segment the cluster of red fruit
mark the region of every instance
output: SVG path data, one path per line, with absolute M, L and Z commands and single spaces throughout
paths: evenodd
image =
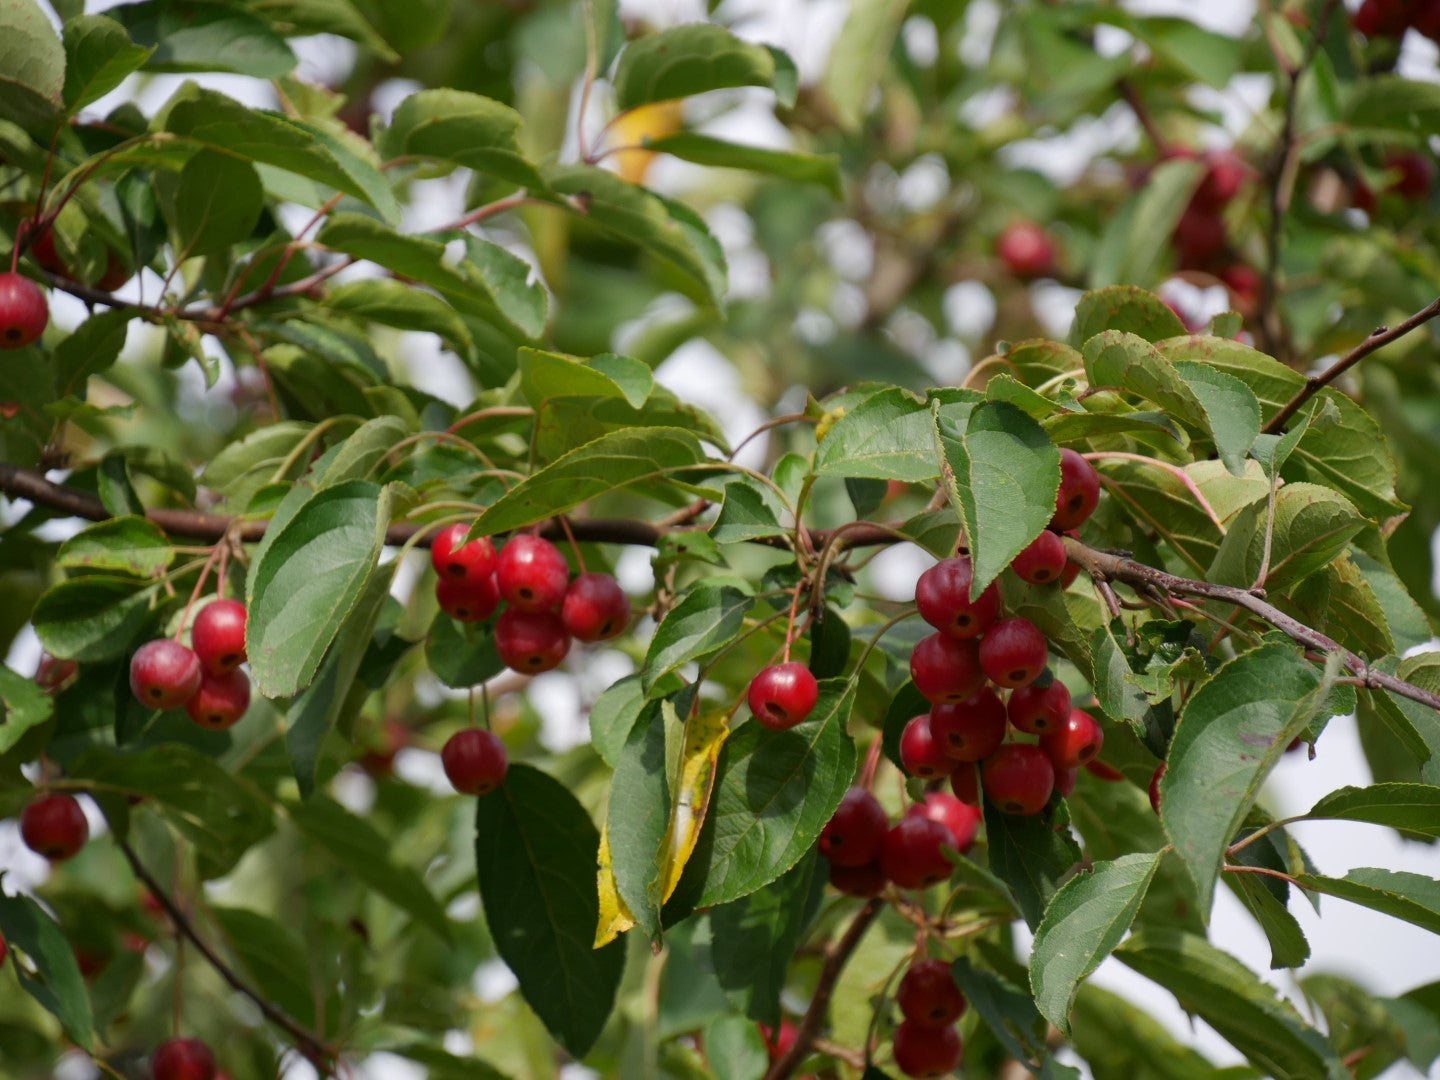
M 1400 38 L 1407 29 L 1413 29 L 1432 40 L 1440 42 L 1440 0 L 1365 0 L 1353 16 L 1353 27 L 1368 38 L 1383 36 Z
M 968 1003 L 954 980 L 948 965 L 937 959 L 924 959 L 913 962 L 899 983 L 895 999 L 903 1018 L 893 1034 L 893 1048 L 897 1066 L 906 1076 L 925 1078 L 947 1076 L 959 1066 L 963 1048 L 955 1023 L 965 1011 Z
M 595 572 L 582 573 L 572 581 L 566 557 L 550 542 L 532 535 L 514 535 L 498 553 L 487 536 L 465 542 L 470 526 L 456 523 L 435 536 L 431 550 L 432 563 L 437 573 L 436 596 L 441 610 L 460 622 L 479 622 L 491 617 L 503 600 L 507 602 L 495 625 L 495 648 L 506 665 L 519 673 L 536 674 L 555 668 L 568 653 L 572 637 L 589 643 L 613 638 L 625 630 L 631 617 L 629 599 L 611 575 Z
M 1258 285 L 1258 276 L 1252 268 L 1226 259 L 1227 237 L 1222 215 L 1225 208 L 1241 191 L 1252 172 L 1241 158 L 1231 150 L 1213 150 L 1202 155 L 1192 147 L 1177 146 L 1167 148 L 1162 155 L 1166 160 L 1202 160 L 1206 168 L 1204 175 L 1176 225 L 1172 238 L 1180 269 L 1215 271 L 1235 293 L 1254 293 Z
M 156 709 L 184 708 L 196 725 L 213 730 L 225 730 L 241 720 L 250 703 L 251 687 L 249 676 L 239 667 L 246 659 L 246 609 L 239 601 L 217 598 L 201 610 L 191 626 L 191 648 L 171 639 L 156 639 L 143 644 L 132 657 L 130 668 L 130 687 L 140 703 Z

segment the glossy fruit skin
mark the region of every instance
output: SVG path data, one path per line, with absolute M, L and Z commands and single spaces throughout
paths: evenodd
M 1067 798 L 1073 793 L 1078 777 L 1078 768 L 1067 768 L 1057 770 L 1055 776 L 1055 790 L 1063 797 Z
M 880 860 L 876 858 L 870 862 L 857 867 L 848 867 L 831 864 L 829 871 L 829 883 L 843 894 L 858 897 L 872 897 L 880 894 L 888 882 Z
M 952 846 L 950 832 L 945 826 L 924 815 L 905 816 L 887 832 L 881 854 L 881 864 L 887 878 L 902 888 L 922 888 L 950 878 L 952 865 L 944 853 L 944 848 Z
M 893 1048 L 897 1067 L 905 1076 L 915 1078 L 931 1078 L 948 1076 L 959 1064 L 963 1048 L 960 1037 L 953 1025 L 931 1027 L 919 1024 L 912 1020 L 906 1020 L 897 1026 L 893 1038 Z
M 1049 758 L 1057 771 L 1077 768 L 1086 764 L 1097 756 L 1103 746 L 1104 734 L 1099 724 L 1091 714 L 1079 709 L 1072 709 L 1061 727 L 1042 735 L 1039 745 Z
M 1027 619 L 1016 617 L 998 622 L 986 635 L 979 648 L 979 660 L 984 673 L 991 681 L 1008 688 L 1017 688 L 1034 682 L 1045 669 L 1048 658 L 1048 644 L 1043 634 Z
M 1167 762 L 1161 762 L 1155 770 L 1148 786 L 1148 794 L 1150 803 L 1155 814 L 1159 815 L 1162 799 L 1160 784 L 1167 770 Z
M 1000 598 L 998 589 L 993 583 L 984 590 L 979 598 L 972 602 L 969 597 L 972 578 L 972 563 L 967 557 L 959 556 L 943 560 L 921 574 L 916 586 L 916 603 L 921 617 L 946 636 L 957 639 L 976 638 L 998 619 L 1000 611 Z
M 933 737 L 929 714 L 922 714 L 909 721 L 902 733 L 900 741 L 900 757 L 906 771 L 911 776 L 923 779 L 936 779 L 948 776 L 954 767 L 954 760 L 946 754 L 944 746 Z
M 447 577 L 437 580 L 435 590 L 438 605 L 445 614 L 459 622 L 470 623 L 480 622 L 490 617 L 499 605 L 500 595 L 493 576 Z
M 980 691 L 984 684 L 985 676 L 980 663 L 979 649 L 974 641 L 957 640 L 938 633 L 923 638 L 913 649 L 910 661 L 911 674 L 917 689 L 932 704 L 963 701 Z
M 823 829 L 818 840 L 819 851 L 834 867 L 857 868 L 875 861 L 879 855 L 889 823 L 888 816 L 873 795 L 863 787 L 852 787 L 846 792 L 832 817 Z
M 193 1038 L 174 1038 L 166 1041 L 156 1048 L 151 1058 L 151 1070 L 155 1080 L 214 1080 L 216 1072 L 216 1063 L 212 1052 L 203 1041 Z
M 950 778 L 951 790 L 960 801 L 978 809 L 980 805 L 980 776 L 978 766 L 974 763 L 963 763 L 958 763 Z
M 34 235 L 29 246 L 28 253 L 42 269 L 63 277 L 71 277 L 68 267 L 60 256 L 55 243 L 55 236 L 53 228 L 47 226 L 44 230 Z
M 198 690 L 184 706 L 190 718 L 199 726 L 213 730 L 223 730 L 231 727 L 243 717 L 249 706 L 251 698 L 251 681 L 243 670 L 232 670 L 220 675 L 203 674 Z
M 562 553 L 550 542 L 538 537 L 522 534 L 511 538 L 500 551 L 497 561 L 496 580 L 501 595 L 515 609 L 524 612 L 538 612 L 554 610 L 561 604 L 569 583 L 569 567 Z
M 24 347 L 39 339 L 48 322 L 48 306 L 43 293 L 34 282 L 20 274 L 8 272 L 0 275 L 0 349 L 16 349 Z
M 1037 278 L 1054 273 L 1056 255 L 1056 245 L 1049 232 L 1040 225 L 1027 221 L 1017 221 L 1007 226 L 997 239 L 996 254 L 1018 278 Z
M 906 816 L 924 816 L 936 821 L 946 828 L 959 854 L 967 854 L 972 847 L 980 825 L 981 815 L 977 807 L 962 801 L 953 795 L 939 791 L 926 793 L 923 801 L 912 804 L 906 811 Z
M 925 1027 L 942 1027 L 952 1025 L 965 1012 L 968 1002 L 953 978 L 949 965 L 937 958 L 913 962 L 897 986 L 895 1001 L 905 1019 Z
M 568 652 L 571 641 L 559 617 L 550 611 L 528 612 L 511 607 L 504 611 L 496 622 L 495 644 L 502 661 L 513 670 L 527 674 L 538 674 L 558 666 Z
M 787 730 L 804 721 L 814 708 L 818 698 L 818 683 L 814 676 L 804 664 L 794 661 L 767 666 L 754 676 L 747 691 L 747 704 L 758 722 L 769 729 L 778 731 Z
M 1059 535 L 1047 529 L 1043 531 L 1012 560 L 1011 569 L 1022 579 L 1032 584 L 1041 585 L 1058 581 L 1065 570 L 1067 559 L 1063 541 Z
M 232 671 L 247 659 L 246 637 L 247 611 L 244 604 L 232 599 L 217 599 L 204 607 L 196 616 L 191 628 L 192 647 L 204 671 L 216 675 Z
M 572 637 L 585 642 L 596 642 L 616 637 L 625 631 L 630 621 L 631 611 L 629 598 L 612 575 L 598 572 L 589 572 L 579 576 L 569 584 L 562 603 L 561 614 L 563 623 Z
M 457 792 L 468 795 L 485 795 L 499 787 L 508 772 L 508 754 L 502 741 L 491 732 L 476 728 L 467 728 L 451 736 L 442 749 L 441 756 L 444 771 Z
M 62 793 L 44 795 L 27 805 L 21 816 L 21 837 L 27 847 L 54 862 L 66 860 L 78 853 L 88 840 L 89 828 L 84 812 L 75 797 Z
M 1098 506 L 1100 495 L 1100 481 L 1098 473 L 1088 460 L 1075 450 L 1066 447 L 1061 449 L 1061 478 L 1056 497 L 1056 509 L 1050 523 L 1051 528 L 1062 532 L 1079 528 L 1094 512 Z
M 1055 679 L 1047 687 L 1033 683 L 1015 689 L 1011 694 L 1007 708 L 1009 721 L 1018 731 L 1040 735 L 1059 728 L 1064 724 L 1071 710 L 1071 696 L 1067 686 Z
M 986 797 L 1006 813 L 1028 816 L 1039 812 L 1048 803 L 1054 787 L 1055 771 L 1050 759 L 1039 747 L 1022 743 L 1009 743 L 1002 747 L 983 764 L 982 777 Z
M 992 689 L 985 687 L 963 702 L 936 704 L 930 712 L 930 725 L 932 736 L 949 758 L 960 762 L 976 762 L 989 756 L 1004 740 L 1007 730 L 1006 706 Z
M 169 709 L 182 707 L 198 690 L 202 675 L 201 661 L 190 648 L 172 640 L 162 638 L 146 642 L 135 652 L 130 665 L 130 686 L 137 700 L 150 708 Z
M 490 577 L 496 571 L 497 557 L 492 541 L 487 536 L 464 542 L 472 526 L 462 523 L 456 523 L 443 530 L 434 537 L 431 548 L 431 562 L 438 576 L 443 579 L 465 579 Z

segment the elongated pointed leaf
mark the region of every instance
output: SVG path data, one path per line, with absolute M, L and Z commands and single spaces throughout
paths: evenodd
M 74 948 L 64 931 L 34 899 L 25 895 L 7 896 L 0 892 L 0 931 L 10 947 L 23 951 L 36 967 L 34 973 L 12 956 L 7 965 L 15 969 L 21 987 L 42 1006 L 59 1020 L 69 1036 L 81 1048 L 88 1049 L 94 1042 L 91 1002 L 76 960 Z
M 1397 783 L 1378 784 L 1367 787 L 1343 787 L 1323 797 L 1304 816 L 1311 819 L 1335 819 L 1374 823 L 1426 838 L 1440 838 L 1440 788 L 1429 784 Z
M 734 143 L 694 132 L 680 132 L 646 142 L 650 149 L 671 154 L 684 160 L 701 165 L 740 169 L 781 177 L 789 180 L 820 185 L 837 197 L 841 194 L 839 163 L 836 158 L 791 151 L 782 151 Z
M 597 1038 L 611 1010 L 624 965 L 624 946 L 614 942 L 599 949 L 591 947 L 599 911 L 595 872 L 600 836 L 583 808 L 565 786 L 532 766 L 514 763 L 500 789 L 476 801 L 476 851 L 479 886 L 488 926 L 502 958 L 516 975 L 522 995 L 564 1048 L 581 1058 Z
M 1376 868 L 1356 868 L 1340 879 L 1310 874 L 1297 875 L 1297 880 L 1305 887 L 1353 902 L 1440 934 L 1440 881 L 1417 873 Z
M 929 403 L 935 400 L 948 407 L 944 414 L 958 424 L 964 419 L 963 405 L 977 405 L 985 399 L 978 392 L 963 390 L 934 391 L 926 401 L 897 386 L 875 393 L 842 415 L 821 438 L 815 454 L 814 469 L 816 476 L 860 477 L 923 483 L 940 475 L 939 457 L 936 451 Z
M 1269 890 L 1266 879 L 1250 874 L 1224 874 L 1225 882 L 1255 919 L 1265 934 L 1271 949 L 1271 969 L 1301 967 L 1309 957 L 1311 951 L 1302 929 L 1283 901 Z
M 1253 392 L 1238 378 L 1199 363 L 1186 362 L 1175 365 L 1175 369 L 1199 401 L 1206 415 L 1212 439 L 1221 459 L 1231 473 L 1238 476 L 1243 474 L 1245 459 L 1261 429 L 1260 406 Z
M 53 656 L 87 663 L 115 659 L 125 654 L 140 631 L 150 620 L 156 586 L 146 586 L 134 578 L 105 574 L 89 574 L 61 582 L 42 594 L 32 614 L 32 623 L 42 645 Z
M 675 99 L 724 88 L 743 86 L 771 86 L 776 76 L 776 60 L 767 48 L 742 40 L 721 26 L 707 23 L 690 23 L 648 35 L 629 44 L 621 55 L 613 81 L 619 109 L 628 110 L 647 103 Z
M 666 708 L 673 718 L 674 704 L 658 701 L 650 703 L 639 715 L 622 750 L 611 784 L 606 826 L 617 893 L 643 933 L 654 941 L 660 937 L 661 879 L 669 829 L 671 798 L 666 772 Z
M 1121 941 L 1133 921 L 1162 857 L 1158 853 L 1135 853 L 1095 865 L 1091 871 L 1071 879 L 1052 899 L 1034 939 L 1030 964 L 1031 984 L 1039 1011 L 1063 1033 L 1069 1034 L 1071 1007 L 1080 984 Z
M 66 21 L 63 30 L 66 61 L 64 72 L 64 100 L 69 111 L 73 112 L 109 93 L 147 60 L 154 50 L 134 43 L 118 20 L 100 15 L 80 15 Z
M 639 360 L 615 354 L 604 354 L 588 359 L 524 347 L 517 353 L 522 392 L 530 404 L 538 409 L 549 399 L 560 397 L 603 398 L 621 398 L 637 409 L 643 406 L 655 385 L 652 370 Z
M 389 126 L 378 143 L 386 157 L 416 156 L 451 162 L 530 188 L 544 187 L 538 171 L 525 157 L 518 139 L 523 120 L 515 110 L 495 100 L 464 91 L 447 88 L 431 88 L 409 96 L 396 108 Z
M 734 587 L 700 584 L 668 612 L 651 640 L 641 672 L 642 682 L 647 692 L 651 694 L 662 678 L 687 662 L 707 656 L 730 642 L 743 625 L 745 615 L 753 603 L 751 598 Z
M 962 421 L 952 421 L 935 402 L 931 405 L 937 451 L 949 466 L 945 489 L 963 524 L 974 568 L 970 598 L 975 599 L 1048 524 L 1055 511 L 1055 501 L 1060 481 L 1060 453 L 1036 421 L 1009 403 L 987 401 L 975 407 Z
M 1057 829 L 1054 822 L 1044 819 L 1044 815 L 1022 816 L 1005 814 L 986 799 L 984 808 L 989 869 L 1008 886 L 1027 924 L 1038 931 L 1045 911 L 1065 880 L 1082 856 L 1067 827 Z
M 121 572 L 140 577 L 159 577 L 174 559 L 173 544 L 159 527 L 143 517 L 126 516 L 111 519 L 85 528 L 60 546 L 56 562 L 62 567 Z

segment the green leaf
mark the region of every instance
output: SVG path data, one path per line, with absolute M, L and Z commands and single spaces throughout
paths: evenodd
M 1211 946 L 1202 938 L 1180 932 L 1148 929 L 1134 935 L 1114 954 L 1130 967 L 1172 992 L 1183 1009 L 1202 1018 L 1258 1068 L 1278 1080 L 1345 1080 L 1349 1075 L 1322 1034 L 1305 1025 L 1295 1010 L 1234 957 Z
M 745 615 L 754 601 L 735 587 L 700 584 L 666 614 L 651 640 L 641 672 L 642 681 L 647 693 L 652 696 L 661 680 L 687 662 L 705 657 L 733 640 L 743 625 Z
M 464 689 L 477 686 L 505 669 L 495 646 L 493 622 L 463 624 L 441 614 L 434 619 L 425 646 L 426 665 L 443 684 L 454 689 Z
M 777 880 L 743 898 L 716 907 L 709 913 L 712 930 L 712 959 L 718 981 L 736 1007 L 751 1019 L 777 1027 L 781 1019 L 780 998 L 793 957 L 820 905 L 826 881 L 826 868 L 816 852 L 812 852 Z
M 1265 582 L 1267 588 L 1283 589 L 1322 569 L 1340 555 L 1349 543 L 1368 523 L 1348 499 L 1330 489 L 1313 484 L 1299 482 L 1287 484 L 1274 493 L 1274 514 L 1269 567 Z M 1206 576 L 1209 581 L 1248 588 L 1256 583 L 1265 553 L 1265 532 L 1269 515 L 1267 499 L 1247 505 L 1232 520 Z
M 348 875 L 354 877 L 404 911 L 443 940 L 450 941 L 450 929 L 444 911 L 417 872 L 393 860 L 394 844 L 374 828 L 368 819 L 358 816 L 324 795 L 318 795 L 303 803 L 287 803 L 286 810 L 292 823 L 323 855 L 336 863 Z
M 143 65 L 154 50 L 133 43 L 122 25 L 114 19 L 101 15 L 81 15 L 64 22 L 63 39 L 66 56 L 63 98 L 66 106 L 72 113 L 113 91 L 125 78 Z
M 859 0 L 850 6 L 832 51 L 820 88 L 843 128 L 852 132 L 858 129 L 869 108 L 872 93 L 890 64 L 892 51 L 909 5 L 903 0 Z
M 61 394 L 85 396 L 87 377 L 108 369 L 117 359 L 125 343 L 132 312 L 125 310 L 116 310 L 92 316 L 83 322 L 55 348 L 54 359 L 56 374 L 56 384 Z
M 1135 853 L 1095 864 L 1091 871 L 1072 878 L 1052 898 L 1034 938 L 1030 964 L 1030 978 L 1038 1010 L 1065 1035 L 1070 1034 L 1070 1009 L 1080 984 L 1120 942 L 1129 929 L 1161 860 L 1158 853 Z
M 1132 285 L 1114 285 L 1086 292 L 1077 304 L 1070 332 L 1070 342 L 1078 348 L 1091 338 L 1105 330 L 1123 331 L 1134 334 L 1152 343 L 1186 334 L 1186 329 L 1180 318 L 1161 298 L 1150 292 Z M 1073 367 L 1079 367 L 1080 356 L 1075 354 Z
M 388 489 L 357 479 L 311 494 L 286 522 L 273 524 L 274 538 L 258 553 L 247 582 L 247 642 L 249 659 L 257 690 L 267 697 L 288 697 L 308 686 L 373 572 L 382 549 L 390 514 Z
M 375 28 L 358 10 L 353 0 L 265 0 L 263 10 L 271 21 L 284 24 L 289 37 L 313 34 L 334 34 L 362 44 L 388 62 L 397 62 L 400 58 Z
M 306 1028 L 313 1028 L 316 1022 L 316 994 L 310 978 L 306 943 L 295 928 L 251 910 L 210 904 L 205 912 L 219 927 L 231 953 L 259 991 L 288 1016 Z
M 1091 386 L 1116 387 L 1134 393 L 1160 406 L 1177 421 L 1208 433 L 1208 419 L 1204 408 L 1195 392 L 1175 368 L 1154 346 L 1135 335 L 1117 331 L 1105 331 L 1087 341 L 1083 349 L 1087 377 Z
M 411 433 L 406 421 L 395 415 L 382 415 L 361 424 L 343 440 L 328 450 L 314 466 L 314 483 L 317 488 L 326 488 L 351 480 L 366 480 L 394 447 Z
M 770 1061 L 764 1041 L 755 1023 L 740 1016 L 719 1015 L 706 1026 L 703 1034 L 706 1059 L 718 1080 L 761 1080 L 767 1069 Z
M 1200 178 L 1202 166 L 1196 161 L 1173 160 L 1157 165 L 1134 195 L 1109 217 L 1090 266 L 1089 281 L 1092 286 L 1105 286 L 1126 282 L 1159 280 L 1163 264 L 1170 255 L 1174 230 Z
M 1182 362 L 1175 365 L 1175 369 L 1199 401 L 1206 415 L 1210 432 L 1220 458 L 1233 475 L 1243 476 L 1245 459 L 1261 429 L 1260 406 L 1254 394 L 1240 379 L 1202 364 L 1191 362 Z
M 206 4 L 177 6 L 158 0 L 110 8 L 108 14 L 120 20 L 136 42 L 154 49 L 145 67 L 151 71 L 184 72 L 224 72 L 274 80 L 291 72 L 297 63 L 295 55 L 267 21 L 240 7 Z
M 823 680 L 818 703 L 808 719 L 788 731 L 772 731 L 752 721 L 737 728 L 722 747 L 708 815 L 676 895 L 698 906 L 722 904 L 751 894 L 790 870 L 812 847 L 853 780 L 856 764 L 855 746 L 846 731 L 856 689 L 846 679 Z
M 33 679 L 25 678 L 7 667 L 0 665 L 0 755 L 9 752 L 27 732 L 48 720 L 54 713 L 54 702 L 50 695 L 41 689 Z
M 258 173 L 251 163 L 217 151 L 203 150 L 191 158 L 181 170 L 174 198 L 173 220 L 179 251 L 187 257 L 204 256 L 223 251 L 249 237 L 254 230 L 264 208 L 264 193 Z
M 589 709 L 589 722 L 594 749 L 612 769 L 617 768 L 624 745 L 641 714 L 649 705 L 651 699 L 645 694 L 641 674 L 635 673 L 622 678 L 601 693 Z M 671 675 L 656 681 L 654 699 L 671 696 L 684 687 L 677 677 Z
M 1365 822 L 1387 826 L 1414 836 L 1440 840 L 1440 787 L 1413 783 L 1383 783 L 1364 787 L 1353 786 L 1340 788 L 1323 797 L 1303 816 L 1308 819 L 1327 819 Z
M 544 174 L 553 192 L 563 197 L 557 204 L 584 215 L 586 221 L 655 256 L 683 276 L 675 285 L 700 304 L 717 304 L 727 289 L 727 269 L 723 250 L 703 221 L 691 208 L 628 182 L 602 168 L 573 164 L 549 166 Z
M 1069 874 L 1081 858 L 1081 852 L 1067 828 L 1058 828 L 1048 815 L 1018 816 L 1004 813 L 986 799 L 984 811 L 989 869 L 1008 886 L 1027 924 L 1038 931 L 1045 911 Z
M 1283 902 L 1267 887 L 1267 883 L 1255 874 L 1225 874 L 1224 880 L 1255 919 L 1265 934 L 1271 949 L 1271 969 L 1300 968 L 1310 957 L 1310 947 L 1298 922 Z
M 812 183 L 823 187 L 838 199 L 842 193 L 838 158 L 828 155 L 816 155 L 792 151 L 782 151 L 738 144 L 687 130 L 644 142 L 649 149 L 666 153 L 698 165 L 748 170 L 802 183 Z
M 722 544 L 783 535 L 788 531 L 781 523 L 787 513 L 773 489 L 743 474 L 725 483 L 724 502 L 708 533 L 712 539 Z
M 522 348 L 517 353 L 521 390 L 529 404 L 538 409 L 548 400 L 559 397 L 602 398 L 622 398 L 637 410 L 644 405 L 654 387 L 653 374 L 648 366 L 627 356 L 605 353 L 588 360 L 530 348 Z
M 933 401 L 943 405 L 942 415 L 959 425 L 963 423 L 967 406 L 977 406 L 985 400 L 978 392 L 966 390 L 934 390 L 926 401 L 900 387 L 892 387 L 873 394 L 841 416 L 821 438 L 814 457 L 815 476 L 860 477 L 923 483 L 940 475 L 939 459 L 935 451 L 934 421 L 930 412 Z
M 479 887 L 488 925 L 500 955 L 518 978 L 521 993 L 558 1041 L 576 1058 L 584 1056 L 596 1039 L 611 1010 L 624 965 L 624 945 L 614 942 L 598 950 L 591 948 L 599 912 L 596 872 L 600 837 L 591 820 L 566 786 L 528 765 L 512 763 L 503 786 L 476 802 L 476 850 Z
M 396 108 L 389 125 L 379 140 L 378 149 L 389 159 L 414 156 L 454 163 L 529 188 L 544 188 L 544 183 L 535 167 L 526 158 L 520 141 L 521 117 L 514 109 L 490 98 L 456 89 L 432 88 L 411 95 Z
M 1193 1049 L 1178 1040 L 1165 1025 L 1147 1012 L 1124 998 L 1091 983 L 1082 987 L 1075 1001 L 1072 1043 L 1076 1051 L 1090 1068 L 1095 1080 L 1215 1080 L 1217 1067 Z
M 139 577 L 159 577 L 173 561 L 174 553 L 170 540 L 160 528 L 148 519 L 136 515 L 111 519 L 89 526 L 61 544 L 57 557 L 57 564 L 66 569 L 85 569 L 126 573 Z
M 691 23 L 650 34 L 631 42 L 621 55 L 612 81 L 619 110 L 627 111 L 647 103 L 675 99 L 719 89 L 744 86 L 771 87 L 776 75 L 775 57 L 765 47 L 742 40 L 720 26 L 709 23 Z
M 32 624 L 45 650 L 57 658 L 91 662 L 114 659 L 127 652 L 133 640 L 150 620 L 155 586 L 143 586 L 133 578 L 98 574 L 87 575 L 58 583 L 41 595 L 32 614 Z
M 1199 80 L 1218 90 L 1228 87 L 1243 62 L 1236 39 L 1204 28 L 1186 18 L 1178 17 L 1150 16 L 1126 20 L 1123 25 L 1148 46 L 1163 63 L 1178 69 L 1188 77 Z
M 639 929 L 654 943 L 660 940 L 660 916 L 665 862 L 669 846 L 671 797 L 666 772 L 666 711 L 674 723 L 674 705 L 667 702 L 651 702 L 638 716 L 621 751 L 611 783 L 606 822 L 612 868 L 617 891 Z
M 309 121 L 251 109 L 222 94 L 189 84 L 175 95 L 166 119 L 166 130 L 199 146 L 298 175 L 359 199 L 373 206 L 388 221 L 399 221 L 401 214 L 397 200 L 378 167 L 362 158 L 341 137 Z
M 129 810 L 124 800 L 131 795 L 143 798 L 194 845 L 202 877 L 207 880 L 228 874 L 243 855 L 273 831 L 271 807 L 258 792 L 200 750 L 178 743 L 163 743 L 138 752 L 96 747 L 74 759 L 66 769 L 72 779 L 91 782 L 114 830 L 123 835 Z
M 256 475 L 268 478 L 286 461 L 315 425 L 309 423 L 294 421 L 284 421 L 258 429 L 224 447 L 206 466 L 199 479 L 204 486 L 230 494 L 242 479 Z
M 962 421 L 952 421 L 935 401 L 931 407 L 937 451 L 949 467 L 945 485 L 948 498 L 961 518 L 974 566 L 970 597 L 976 598 L 1049 523 L 1055 512 L 1055 500 L 1060 481 L 1060 454 L 1038 423 L 1019 409 L 1009 403 L 986 401 L 973 408 Z
M 548 302 L 543 286 L 531 280 L 530 265 L 500 246 L 466 234 L 464 239 L 465 255 L 457 261 L 447 259 L 446 244 L 438 238 L 403 234 L 374 219 L 354 212 L 331 213 L 316 239 L 321 243 L 356 258 L 365 259 L 436 289 L 457 311 L 483 319 L 522 339 L 535 339 L 544 330 Z
M 490 535 L 512 531 L 552 517 L 605 494 L 636 483 L 663 481 L 671 474 L 706 461 L 706 456 L 694 434 L 681 429 L 662 427 L 636 427 L 610 432 L 568 453 L 524 479 L 489 506 L 475 522 L 475 535 Z
M 331 310 L 351 317 L 405 330 L 430 332 L 442 338 L 452 351 L 467 358 L 474 347 L 472 336 L 463 319 L 448 302 L 430 293 L 388 278 L 370 278 L 345 283 L 328 291 L 323 302 Z
M 1208 918 L 1215 880 L 1225 850 L 1250 810 L 1264 781 L 1292 739 L 1302 733 L 1328 694 L 1333 675 L 1325 677 L 1287 645 L 1264 645 L 1227 662 L 1191 698 L 1180 719 L 1171 742 L 1167 771 L 1161 782 L 1161 819 L 1198 890 L 1201 911 Z
M 70 941 L 64 931 L 34 899 L 25 895 L 9 896 L 0 891 L 0 933 L 11 948 L 23 952 L 37 970 L 33 971 L 13 957 L 7 966 L 15 970 L 21 986 L 31 997 L 59 1020 L 65 1031 L 82 1050 L 88 1050 L 94 1043 L 91 1003 Z
M 1029 995 L 998 972 L 987 971 L 977 967 L 967 958 L 961 957 L 950 966 L 952 974 L 967 1000 L 1008 1053 L 1017 1060 L 1030 1065 L 1046 1057 L 1042 1019 Z
M 0 115 L 37 133 L 53 120 L 57 105 L 61 102 L 67 63 L 65 51 L 45 12 L 35 0 L 5 0 L 0 5 L 0 109 Z

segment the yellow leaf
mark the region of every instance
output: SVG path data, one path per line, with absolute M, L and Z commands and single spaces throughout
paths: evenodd
M 644 105 L 622 114 L 613 122 L 610 142 L 619 148 L 610 154 L 615 170 L 623 179 L 636 184 L 642 183 L 657 153 L 644 147 L 648 142 L 680 131 L 683 123 L 683 108 L 681 100 L 672 100 Z
M 678 771 L 678 781 L 674 784 L 662 901 L 672 896 L 696 844 L 710 801 L 720 749 L 729 733 L 725 711 L 712 711 L 693 715 L 687 720 Z
M 618 893 L 613 871 L 607 831 L 602 827 L 599 850 L 599 864 L 597 880 L 599 897 L 599 915 L 593 948 L 600 949 L 634 926 L 635 922 L 627 906 Z

